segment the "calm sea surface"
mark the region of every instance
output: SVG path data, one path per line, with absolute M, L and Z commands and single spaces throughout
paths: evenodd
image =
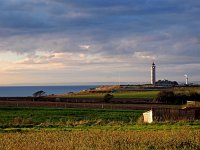
M 48 94 L 62 94 L 70 92 L 77 92 L 79 91 L 97 87 L 98 86 L 92 85 L 86 85 L 84 86 L 0 86 L 0 97 L 10 97 L 27 96 L 32 96 L 32 94 L 40 90 L 42 90 Z

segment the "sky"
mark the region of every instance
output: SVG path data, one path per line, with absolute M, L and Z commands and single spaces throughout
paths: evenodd
M 200 81 L 200 18 L 200 0 L 99 0 L 0 0 L 0 85 L 16 85 L 55 84 L 95 82 L 150 82 L 150 68 L 153 61 L 155 61 L 157 73 L 156 80 L 163 79 L 181 81 L 185 80 L 184 75 L 187 74 L 190 81 Z

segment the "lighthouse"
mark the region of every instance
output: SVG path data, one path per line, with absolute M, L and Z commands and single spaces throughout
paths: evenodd
M 155 86 L 156 80 L 156 67 L 154 62 L 153 61 L 151 68 L 151 83 L 154 87 Z

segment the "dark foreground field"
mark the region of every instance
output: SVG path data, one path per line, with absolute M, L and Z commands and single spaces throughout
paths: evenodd
M 3 150 L 39 150 L 44 149 L 49 150 L 56 149 L 61 150 L 65 149 L 69 150 L 74 149 L 84 149 L 99 150 L 103 149 L 108 150 L 121 150 L 134 149 L 138 150 L 149 149 L 171 149 L 200 150 L 200 121 L 184 122 L 186 121 L 176 122 L 169 122 L 146 124 L 141 123 L 141 116 L 144 111 L 140 110 L 124 110 L 90 109 L 75 109 L 53 108 L 20 108 L 0 107 L 0 149 Z

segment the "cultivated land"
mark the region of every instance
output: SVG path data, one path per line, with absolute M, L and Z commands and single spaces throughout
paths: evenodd
M 151 130 L 147 131 L 117 131 L 107 130 L 109 131 L 101 130 L 90 130 L 68 131 L 38 131 L 19 133 L 8 133 L 0 134 L 1 143 L 0 144 L 0 149 L 25 150 L 29 149 L 30 150 L 42 150 L 40 149 L 53 150 L 51 149 L 61 150 L 65 149 L 68 150 L 77 149 L 81 150 L 85 149 L 96 150 L 103 150 L 101 149 L 110 150 L 131 150 L 158 149 L 158 150 L 162 149 L 166 149 L 191 150 L 200 150 L 200 139 L 199 141 L 200 134 L 199 130 L 182 129 L 180 130 L 161 130 L 155 131 Z
M 97 149 L 163 149 L 194 149 L 198 150 L 200 147 L 200 121 L 186 122 L 176 122 L 172 123 L 168 122 L 163 123 L 143 124 L 140 117 L 144 111 L 138 111 L 134 110 L 130 111 L 124 110 L 108 110 L 86 109 L 66 109 L 44 108 L 1 108 L 0 111 L 0 149 L 14 149 L 19 150 L 28 149 L 32 150 L 39 149 Z
M 154 89 L 152 90 L 116 91 L 112 93 L 115 99 L 109 103 L 102 103 L 102 99 L 107 92 L 105 91 L 107 87 L 105 87 L 102 92 L 100 88 L 98 92 L 84 91 L 77 93 L 49 96 L 54 99 L 54 97 L 75 98 L 70 102 L 53 102 L 46 101 L 32 101 L 32 99 L 22 101 L 14 100 L 6 101 L 0 100 L 0 149 L 5 150 L 10 149 L 19 150 L 28 149 L 33 150 L 38 149 L 61 149 L 90 149 L 99 150 L 104 149 L 108 150 L 133 149 L 169 149 L 200 150 L 200 121 L 190 121 L 166 122 L 147 124 L 142 123 L 142 113 L 152 107 L 161 107 L 178 108 L 185 107 L 185 105 L 174 105 L 152 104 L 148 101 L 142 104 L 132 104 L 128 103 L 130 99 L 136 100 L 151 99 L 155 98 L 159 90 Z M 180 88 L 175 89 L 177 93 L 195 91 L 200 92 L 199 88 Z M 85 98 L 94 99 L 93 103 L 85 103 Z M 79 103 L 75 102 L 79 98 L 84 100 Z M 119 104 L 123 101 L 126 104 Z M 98 98 L 99 102 L 95 103 Z M 110 87 L 109 91 L 113 89 Z

